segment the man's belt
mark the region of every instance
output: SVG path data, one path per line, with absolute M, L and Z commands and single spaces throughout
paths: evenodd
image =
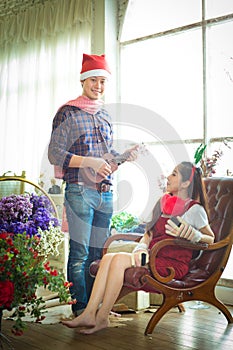
M 76 182 L 74 183 L 84 187 L 94 189 L 101 193 L 109 192 L 111 189 L 112 184 L 108 183 L 104 181 L 103 181 L 99 183 L 87 184 L 83 182 Z
M 96 183 L 96 185 L 95 183 L 97 191 L 101 192 L 99 193 L 105 192 L 109 192 L 111 189 L 111 184 L 103 182 L 99 183 Z

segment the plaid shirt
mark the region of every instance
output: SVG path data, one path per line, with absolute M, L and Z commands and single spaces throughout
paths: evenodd
M 64 180 L 69 183 L 73 183 L 78 181 L 82 181 L 82 177 L 80 180 L 79 168 L 69 168 L 69 164 L 70 160 L 73 155 L 101 157 L 106 153 L 118 154 L 112 149 L 113 139 L 112 123 L 111 118 L 106 110 L 102 108 L 94 115 L 88 113 L 77 107 L 66 105 L 59 109 L 54 118 L 51 137 L 48 149 L 48 156 L 51 164 L 60 166 L 65 171 Z

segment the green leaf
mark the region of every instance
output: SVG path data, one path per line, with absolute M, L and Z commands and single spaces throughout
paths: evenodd
M 194 156 L 194 164 L 198 164 L 202 158 L 205 150 L 207 146 L 207 145 L 200 144 L 196 150 Z

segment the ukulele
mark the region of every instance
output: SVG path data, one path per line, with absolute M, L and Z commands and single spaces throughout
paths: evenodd
M 119 165 L 123 164 L 129 158 L 131 154 L 131 151 L 127 151 L 122 154 L 114 157 L 113 158 L 113 154 L 107 153 L 103 155 L 103 159 L 110 165 L 112 173 L 113 173 L 117 170 Z M 92 183 L 99 183 L 107 179 L 101 175 L 100 175 L 93 170 L 95 169 L 89 168 L 83 168 L 79 170 L 82 177 L 85 183 L 89 184 Z M 145 147 L 142 143 L 142 145 L 139 145 L 138 152 L 143 153 L 145 152 Z
M 85 183 L 98 183 L 102 182 L 105 178 L 95 172 L 94 169 L 90 168 L 80 168 L 79 171 L 83 178 Z M 112 154 L 108 153 L 106 153 L 103 157 L 103 159 L 107 162 L 108 162 L 111 167 L 111 171 L 113 172 L 117 170 L 118 166 L 126 161 L 130 154 L 126 154 L 127 152 L 123 154 L 113 158 Z M 57 179 L 63 179 L 64 174 L 65 174 L 63 169 L 59 166 L 54 166 L 54 177 Z

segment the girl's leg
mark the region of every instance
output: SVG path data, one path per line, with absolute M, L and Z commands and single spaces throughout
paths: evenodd
M 80 331 L 81 333 L 86 334 L 90 334 L 95 332 L 101 329 L 108 327 L 109 323 L 108 317 L 113 306 L 119 294 L 123 284 L 125 270 L 131 266 L 131 254 L 125 253 L 118 253 L 113 256 L 108 271 L 103 299 L 102 304 L 97 313 L 94 327 L 85 329 Z M 93 288 L 93 294 L 95 291 Z
M 91 295 L 88 303 L 83 313 L 74 319 L 70 321 L 63 321 L 62 323 L 67 326 L 71 328 L 82 326 L 95 326 L 96 313 L 101 302 L 102 302 L 105 290 L 107 277 L 108 276 L 109 267 L 114 254 L 105 254 L 102 259 L 99 268 L 98 272 L 96 276 Z

